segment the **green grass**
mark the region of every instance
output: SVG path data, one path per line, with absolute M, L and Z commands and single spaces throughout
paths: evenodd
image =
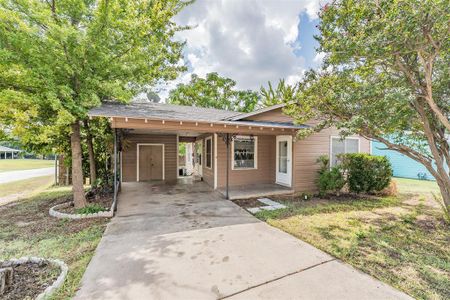
M 31 193 L 39 191 L 44 189 L 50 186 L 54 182 L 54 178 L 53 174 L 48 176 L 44 176 L 31 178 L 23 180 L 6 183 L 0 184 L 0 198 L 11 195 L 17 195 L 21 197 L 24 197 L 31 194 Z
M 51 167 L 54 166 L 54 161 L 52 160 L 26 159 L 3 159 L 1 160 L 0 161 L 0 172 L 2 172 L 20 170 L 34 169 Z
M 398 178 L 394 178 L 393 180 L 397 183 L 398 191 L 401 193 L 423 194 L 436 193 L 440 194 L 439 188 L 436 182 L 435 181 L 421 180 L 416 179 Z
M 259 212 L 256 216 L 271 225 L 291 234 L 391 285 L 418 299 L 450 299 L 450 226 L 442 221 L 442 214 L 430 198 L 430 191 L 437 189 L 435 183 L 408 179 L 396 179 L 401 194 L 397 197 L 373 197 L 325 200 L 299 201 L 276 199 L 289 207 L 283 210 Z
M 24 256 L 36 256 L 62 259 L 69 267 L 69 273 L 62 287 L 52 298 L 57 299 L 71 299 L 75 293 L 84 272 L 104 231 L 107 219 L 63 220 L 50 217 L 48 213 L 49 207 L 59 203 L 67 201 L 70 196 L 70 188 L 51 188 L 35 196 L 7 206 L 0 207 L 0 260 Z

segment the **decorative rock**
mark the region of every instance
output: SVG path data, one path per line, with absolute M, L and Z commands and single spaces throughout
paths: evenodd
M 114 215 L 113 206 L 114 208 L 114 203 L 112 204 L 110 209 L 108 210 L 90 214 L 75 214 L 65 213 L 57 211 L 57 209 L 64 208 L 66 208 L 72 205 L 72 202 L 67 202 L 65 203 L 59 204 L 54 206 L 49 209 L 49 215 L 60 219 L 65 219 L 63 218 L 72 219 L 82 219 L 89 218 L 108 217 L 113 217 Z
M 3 295 L 7 287 L 12 285 L 13 281 L 13 276 L 14 272 L 12 268 L 13 267 L 3 267 L 5 268 L 0 268 L 0 295 Z

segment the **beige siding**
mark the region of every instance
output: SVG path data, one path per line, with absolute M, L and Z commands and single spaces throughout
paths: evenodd
M 136 172 L 137 168 L 137 143 L 143 143 L 164 144 L 165 151 L 164 155 L 165 159 L 164 161 L 165 177 L 165 181 L 175 181 L 177 178 L 177 156 L 176 152 L 177 148 L 177 135 L 142 135 L 137 134 L 133 135 L 127 135 L 125 138 L 124 148 L 122 154 L 122 180 L 125 182 L 138 180 Z
M 293 121 L 292 117 L 286 115 L 282 113 L 282 108 L 280 108 L 274 110 L 255 115 L 247 118 L 245 119 L 256 121 L 260 121 L 279 122 L 291 122 Z
M 318 157 L 322 155 L 330 155 L 330 148 L 331 136 L 339 136 L 339 130 L 332 128 L 326 129 L 312 135 L 303 140 L 299 140 L 294 143 L 293 160 L 293 186 L 296 191 L 307 192 L 313 192 L 317 190 L 316 184 L 315 182 L 317 178 L 317 173 L 319 166 L 317 162 Z M 370 142 L 360 136 L 360 152 L 366 153 L 370 153 Z
M 232 161 L 231 144 L 230 148 L 229 182 L 230 186 L 264 183 L 275 183 L 275 154 L 276 136 L 258 136 L 257 147 L 257 169 L 247 170 L 232 170 Z M 217 148 L 218 156 L 217 160 L 218 166 L 218 187 L 220 188 L 226 186 L 226 165 L 227 161 L 226 150 L 226 144 L 219 136 Z

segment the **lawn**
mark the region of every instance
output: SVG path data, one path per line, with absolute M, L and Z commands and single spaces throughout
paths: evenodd
M 50 188 L 35 196 L 0 207 L 0 260 L 24 256 L 37 256 L 62 259 L 69 267 L 69 273 L 62 287 L 52 298 L 57 299 L 71 299 L 75 293 L 85 269 L 93 254 L 106 226 L 108 219 L 87 219 L 75 221 L 64 220 L 53 218 L 48 215 L 49 207 L 67 200 L 70 196 L 70 188 Z
M 48 176 L 44 176 L 31 178 L 23 180 L 11 182 L 0 184 L 0 205 L 32 195 L 33 193 L 37 193 L 44 190 L 54 183 L 54 178 L 53 174 Z
M 434 188 L 430 182 L 396 179 L 401 193 L 398 197 L 337 198 L 330 200 L 320 200 L 304 201 L 287 198 L 277 200 L 286 204 L 288 208 L 283 210 L 262 212 L 256 215 L 261 219 L 305 241 L 418 299 L 450 299 L 450 226 L 445 224 L 429 193 Z
M 0 161 L 0 172 L 12 171 L 19 170 L 34 169 L 52 167 L 54 166 L 54 161 L 52 160 L 27 159 L 3 159 L 1 160 Z
M 423 180 L 412 179 L 402 178 L 395 178 L 393 179 L 397 182 L 398 190 L 401 193 L 422 194 L 426 194 L 435 193 L 439 194 L 439 188 L 436 182 L 435 181 Z

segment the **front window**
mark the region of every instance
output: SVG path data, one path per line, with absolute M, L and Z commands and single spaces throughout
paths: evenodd
M 257 138 L 248 136 L 238 136 L 233 140 L 232 155 L 233 160 L 232 163 L 233 169 L 257 169 Z
M 353 153 L 358 153 L 359 151 L 359 139 L 357 138 L 345 138 L 344 140 L 338 137 L 333 137 L 331 141 L 331 166 L 335 166 L 338 162 L 338 154 Z
M 208 168 L 212 168 L 212 138 L 207 138 L 206 141 L 206 148 L 205 152 L 206 158 L 206 167 Z

